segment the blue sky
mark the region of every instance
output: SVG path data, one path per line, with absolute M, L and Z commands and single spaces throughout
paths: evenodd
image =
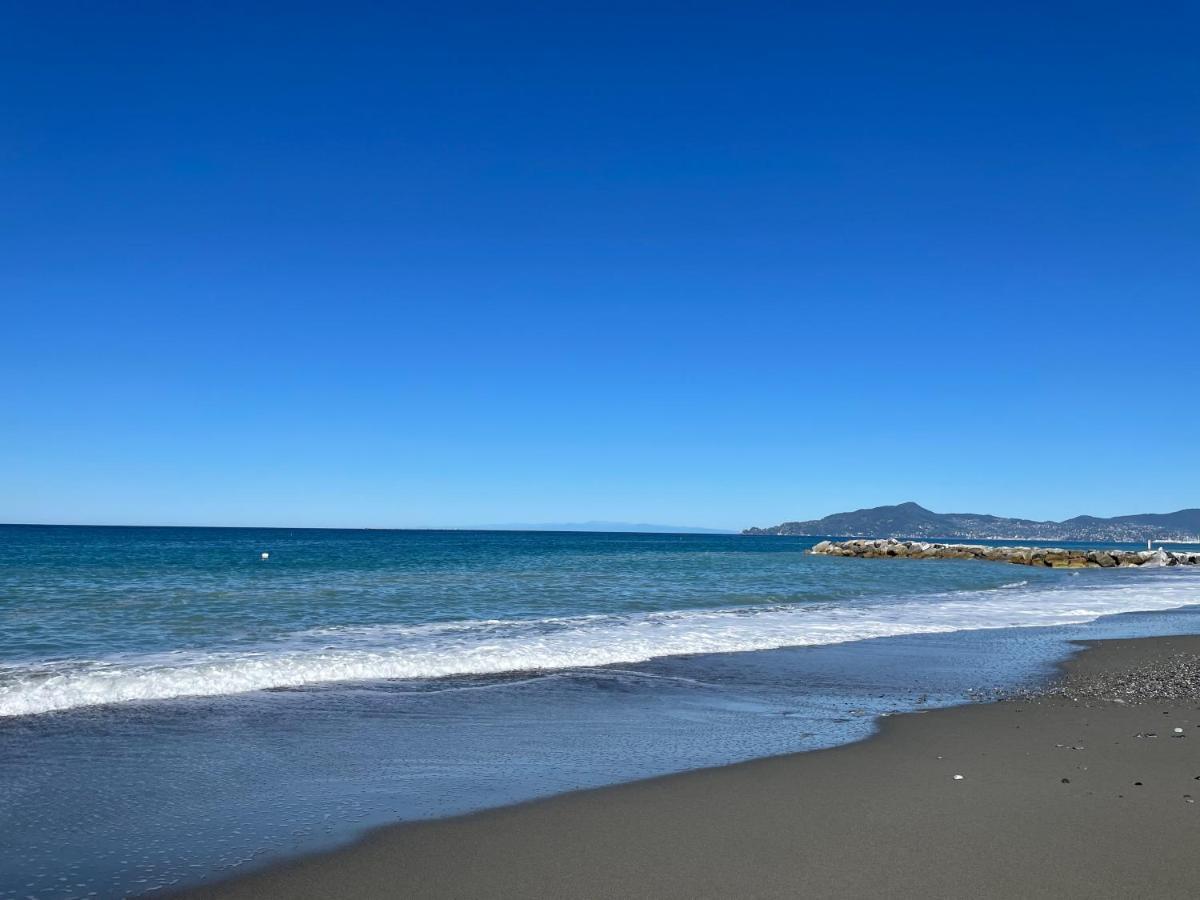
M 0 308 L 0 521 L 405 526 L 600 519 L 738 527 L 911 499 L 935 509 L 1058 518 L 1200 507 L 1197 400 L 1200 286 L 1200 9 L 1189 3 L 538 4 L 8 4 L 0 43 Z

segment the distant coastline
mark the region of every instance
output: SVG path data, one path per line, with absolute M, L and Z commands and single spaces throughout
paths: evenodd
M 576 523 L 520 523 L 496 524 L 477 526 L 468 530 L 495 531 L 546 531 L 569 532 L 615 533 L 666 533 L 689 534 L 737 534 L 735 530 L 688 526 L 602 521 L 588 521 Z
M 876 507 L 831 515 L 817 520 L 785 522 L 776 526 L 747 528 L 741 533 L 749 535 L 839 536 L 880 538 L 891 537 L 978 540 L 1012 540 L 1135 543 L 1151 540 L 1184 543 L 1200 543 L 1200 509 L 1192 508 L 1164 514 L 1141 514 L 1102 518 L 1085 515 L 1062 521 L 1039 521 L 972 513 L 934 513 L 913 501 L 896 505 Z

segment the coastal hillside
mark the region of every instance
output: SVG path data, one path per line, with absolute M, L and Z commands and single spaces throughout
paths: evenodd
M 1011 518 L 972 513 L 935 513 L 913 502 L 835 514 L 816 520 L 787 522 L 767 528 L 750 527 L 743 534 L 759 535 L 938 538 L 1132 542 L 1151 540 L 1200 541 L 1200 509 L 1186 509 L 1166 514 L 1139 514 L 1106 518 L 1079 516 L 1059 522 Z

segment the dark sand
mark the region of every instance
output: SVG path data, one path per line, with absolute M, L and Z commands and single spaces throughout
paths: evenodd
M 193 892 L 187 896 L 228 898 L 485 897 L 574 898 L 695 897 L 1200 897 L 1200 801 L 1200 755 L 1200 690 L 1195 683 L 1200 636 L 1101 642 L 1070 662 L 1065 688 L 1036 699 L 979 704 L 885 719 L 879 736 L 857 744 L 588 791 L 453 819 L 382 829 L 354 846 Z M 1132 699 L 1124 704 L 1103 699 L 1113 695 Z

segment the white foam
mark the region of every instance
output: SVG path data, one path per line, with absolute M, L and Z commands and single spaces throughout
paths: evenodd
M 681 611 L 618 616 L 599 615 L 528 620 L 491 620 L 405 626 L 329 627 L 296 634 L 250 648 L 121 657 L 0 669 L 0 716 L 14 716 L 129 701 L 219 695 L 333 682 L 401 678 L 427 678 L 631 663 L 672 655 L 745 651 L 836 643 L 887 636 L 995 628 L 1076 624 L 1114 613 L 1173 609 L 1200 603 L 1200 578 L 1123 579 L 1078 588 L 1041 589 L 1015 584 L 1004 590 L 965 592 L 899 602 L 850 605 L 792 605 Z

